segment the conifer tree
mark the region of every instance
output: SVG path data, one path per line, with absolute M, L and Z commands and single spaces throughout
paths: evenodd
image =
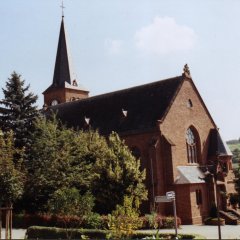
M 15 146 L 18 148 L 29 147 L 30 141 L 29 134 L 31 131 L 33 126 L 32 123 L 35 118 L 38 114 L 37 107 L 33 104 L 35 104 L 37 100 L 37 96 L 30 92 L 29 93 L 29 89 L 30 85 L 24 86 L 25 82 L 24 80 L 21 80 L 21 76 L 15 72 L 13 72 L 10 77 L 6 83 L 6 87 L 3 91 L 4 97 L 0 102 L 1 105 L 0 110 L 0 127 L 4 132 L 12 130 L 14 132 Z

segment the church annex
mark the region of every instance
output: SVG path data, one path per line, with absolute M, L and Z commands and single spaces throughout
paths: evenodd
M 57 112 L 57 116 L 68 126 L 83 129 L 98 129 L 101 134 L 107 135 L 113 131 L 117 132 L 130 148 L 135 156 L 141 159 L 142 168 L 147 170 L 146 185 L 149 193 L 148 200 L 143 207 L 143 212 L 149 212 L 156 204 L 157 211 L 164 216 L 172 215 L 172 205 L 168 203 L 155 204 L 154 197 L 164 195 L 169 191 L 176 191 L 177 214 L 181 219 L 183 224 L 194 224 L 201 223 L 204 218 L 208 216 L 212 203 L 218 201 L 221 210 L 227 210 L 227 200 L 221 192 L 229 193 L 234 191 L 233 177 L 231 159 L 232 154 L 220 136 L 218 129 L 199 93 L 192 79 L 187 64 L 179 76 L 139 86 L 95 96 L 89 97 L 89 91 L 80 85 L 73 73 L 69 55 L 64 26 L 64 17 L 61 24 L 53 81 L 51 85 L 43 92 L 44 98 L 44 109 L 51 108 Z M 206 175 L 210 170 L 216 178 L 207 179 Z

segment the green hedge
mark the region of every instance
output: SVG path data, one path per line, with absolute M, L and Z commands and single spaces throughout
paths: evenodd
M 26 235 L 27 239 L 66 239 L 66 232 L 63 228 L 48 227 L 32 226 L 27 229 Z M 86 236 L 90 239 L 106 239 L 106 235 L 110 232 L 105 230 L 81 229 L 72 229 L 72 239 L 82 239 L 82 235 Z M 137 233 L 133 234 L 132 239 L 142 239 L 147 237 L 151 237 L 157 232 L 155 231 L 150 232 L 148 231 L 137 231 L 135 232 Z M 190 234 L 179 234 L 178 237 L 180 239 L 204 239 L 204 237 L 198 237 L 198 235 Z M 160 232 L 159 237 L 163 239 L 172 239 L 176 236 L 172 233 L 161 233 Z
M 65 239 L 67 238 L 66 234 L 66 230 L 62 228 L 48 227 L 32 226 L 27 229 L 26 236 L 27 239 Z M 72 239 L 82 239 L 81 236 L 83 235 L 87 236 L 92 239 L 106 239 L 106 237 L 107 231 L 103 230 L 83 229 L 70 229 L 72 230 L 67 230 L 72 232 Z
M 38 226 L 57 227 L 61 228 L 64 226 L 61 216 L 53 216 L 46 214 L 41 214 L 43 215 L 37 214 L 33 215 L 29 214 L 13 214 L 13 228 L 23 228 L 25 229 L 31 226 Z M 80 226 L 78 224 L 74 224 L 78 219 L 71 217 L 68 218 L 68 226 L 78 226 L 85 229 L 108 229 L 108 220 L 107 216 L 101 216 L 98 214 L 94 213 L 87 218 L 83 220 Z M 174 228 L 175 226 L 174 221 L 174 217 L 171 217 L 156 215 L 154 221 L 158 228 Z M 150 222 L 151 214 L 140 217 L 143 223 L 142 229 L 155 229 Z M 181 220 L 178 216 L 177 221 L 178 228 L 181 224 Z
M 64 226 L 62 218 L 60 216 L 56 216 L 47 214 L 14 214 L 13 217 L 13 227 L 16 228 L 23 228 L 25 229 L 31 226 L 40 226 L 57 227 L 61 228 Z M 80 227 L 82 228 L 95 229 L 103 229 L 107 228 L 107 217 L 105 216 L 101 216 L 95 213 L 82 220 L 81 223 Z M 69 227 L 70 226 L 78 226 L 78 224 L 73 224 L 80 220 L 75 217 L 70 217 L 67 219 Z

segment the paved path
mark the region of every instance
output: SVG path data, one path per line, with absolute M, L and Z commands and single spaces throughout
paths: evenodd
M 180 229 L 178 229 L 179 234 L 180 233 L 192 233 L 199 234 L 207 238 L 208 239 L 218 239 L 218 227 L 216 226 L 196 225 L 182 225 Z M 226 226 L 221 226 L 222 239 L 240 239 L 240 225 L 224 225 Z M 13 229 L 13 239 L 24 239 L 25 234 L 26 230 L 24 229 Z M 160 232 L 173 232 L 174 234 L 175 230 L 173 229 L 161 229 Z M 2 236 L 3 238 L 5 233 L 3 229 Z
M 12 239 L 24 239 L 26 231 L 25 229 L 13 229 L 12 234 Z M 2 239 L 6 238 L 5 237 L 5 229 L 3 229 L 2 234 Z
M 207 238 L 208 239 L 218 239 L 218 227 L 216 226 L 196 225 L 182 225 L 180 229 L 177 231 L 180 233 L 193 233 L 201 235 Z M 240 239 L 240 225 L 224 225 L 226 226 L 221 226 L 221 233 L 222 239 Z M 175 233 L 175 230 L 173 229 L 169 230 L 165 229 L 163 229 L 159 231 L 162 232 L 171 232 Z

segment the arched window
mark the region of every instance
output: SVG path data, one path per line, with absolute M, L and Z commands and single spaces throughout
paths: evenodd
M 190 128 L 188 128 L 186 134 L 186 141 L 187 149 L 188 163 L 197 163 L 198 161 L 197 144 L 197 140 L 196 135 L 195 135 L 193 130 Z

